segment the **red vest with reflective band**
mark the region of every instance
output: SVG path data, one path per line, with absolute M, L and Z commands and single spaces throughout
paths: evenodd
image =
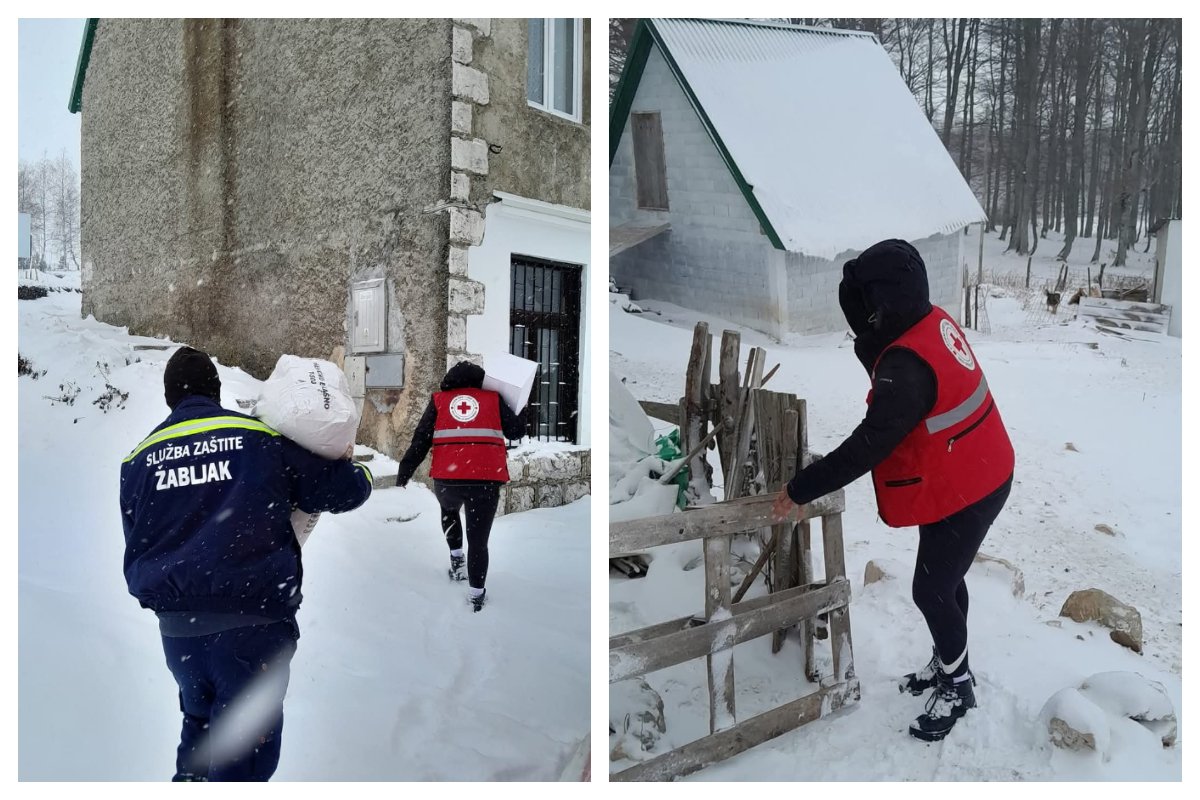
M 905 348 L 915 353 L 933 369 L 937 384 L 937 398 L 931 411 L 882 463 L 872 471 L 880 518 L 889 526 L 899 527 L 929 524 L 947 518 L 995 491 L 1014 471 L 1014 451 L 981 369 L 961 329 L 948 314 L 937 307 L 882 352 L 880 358 L 892 348 Z
M 431 475 L 434 479 L 508 481 L 506 442 L 502 429 L 499 394 L 488 390 L 468 388 L 434 393 L 433 398 L 437 413 L 433 438 Z

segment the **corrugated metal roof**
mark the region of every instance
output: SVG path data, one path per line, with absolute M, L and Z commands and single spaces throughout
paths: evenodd
M 885 238 L 921 239 L 936 233 L 951 233 L 986 215 L 883 48 L 871 34 L 732 20 L 653 19 L 654 37 L 710 128 L 715 143 L 729 155 L 770 226 L 786 249 L 829 258 L 847 250 L 860 250 Z

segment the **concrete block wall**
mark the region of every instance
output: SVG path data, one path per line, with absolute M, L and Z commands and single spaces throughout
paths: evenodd
M 862 251 L 846 251 L 831 260 L 791 253 L 787 253 L 787 327 L 790 332 L 805 335 L 845 329 L 846 325 L 838 300 L 838 287 L 842 277 L 844 263 Z M 962 232 L 948 235 L 936 235 L 913 243 L 925 262 L 929 279 L 931 303 L 941 307 L 957 319 L 960 306 L 964 250 Z
M 670 222 L 670 232 L 630 249 L 610 261 L 610 271 L 620 287 L 631 289 L 634 298 L 653 298 L 712 313 L 763 330 L 773 316 L 771 294 L 768 289 L 768 258 L 773 250 L 720 155 L 657 48 L 649 58 L 631 111 L 659 111 L 663 129 L 669 212 L 648 211 L 637 209 L 631 122 L 627 124 L 610 170 L 610 218 L 613 224 L 627 223 L 650 226 Z

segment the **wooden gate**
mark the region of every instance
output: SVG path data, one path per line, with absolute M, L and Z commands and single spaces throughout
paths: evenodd
M 710 385 L 711 342 L 705 322 L 697 326 L 684 396 L 677 409 L 691 475 L 704 476 L 703 449 L 715 438 L 725 466 L 726 495 L 731 499 L 670 514 L 610 524 L 610 558 L 629 556 L 657 547 L 702 539 L 705 569 L 705 607 L 703 615 L 679 618 L 609 638 L 609 682 L 614 683 L 703 657 L 707 663 L 710 716 L 710 735 L 610 776 L 612 780 L 668 780 L 687 775 L 831 713 L 859 699 L 859 684 L 855 675 L 849 615 L 850 587 L 845 571 L 842 519 L 845 495 L 841 490 L 804 506 L 798 519 L 780 525 L 772 524 L 771 506 L 779 489 L 794 471 L 797 459 L 809 460 L 803 400 L 762 389 L 765 352 L 754 349 L 743 381 L 737 376 L 738 336 L 726 331 L 721 344 L 721 383 Z M 780 651 L 783 633 L 797 624 L 802 627 L 803 669 L 797 668 L 797 678 L 818 679 L 813 666 L 814 632 L 818 619 L 826 619 L 832 654 L 833 674 L 819 678 L 818 688 L 810 694 L 747 719 L 738 720 L 733 649 L 737 644 L 765 635 L 775 636 L 773 652 Z M 736 594 L 730 585 L 732 536 L 753 531 L 769 532 L 768 544 Z M 818 581 L 812 568 L 809 521 L 819 518 L 823 545 L 824 576 Z M 748 600 L 740 600 L 769 559 L 774 567 L 770 594 Z M 749 496 L 746 475 L 762 475 L 767 493 Z

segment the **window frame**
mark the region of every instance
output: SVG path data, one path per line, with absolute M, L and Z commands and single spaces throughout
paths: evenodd
M 582 322 L 584 287 L 584 265 L 513 252 L 509 256 L 510 299 L 509 304 L 509 353 L 540 363 L 527 407 L 519 414 L 526 426 L 524 438 L 536 441 L 561 442 L 578 445 L 580 434 L 578 414 L 580 408 L 580 393 L 582 385 L 583 339 Z M 534 310 L 518 300 L 511 288 L 515 278 L 514 269 L 519 265 L 524 269 L 542 270 L 547 278 L 558 275 L 562 292 L 560 310 Z M 553 395 L 547 394 L 544 400 L 557 407 L 545 424 L 551 428 L 562 426 L 566 429 L 561 439 L 557 433 L 541 434 L 541 414 L 545 410 L 540 392 L 543 375 L 539 351 L 531 354 L 528 347 L 536 349 L 540 346 L 528 338 L 530 329 L 557 331 L 558 387 Z M 513 353 L 516 328 L 522 329 L 523 352 Z M 570 387 L 564 392 L 563 383 Z
M 545 103 L 540 103 L 530 98 L 527 85 L 526 90 L 527 104 L 531 107 L 573 122 L 582 123 L 583 115 L 583 35 L 583 18 L 543 18 L 543 40 L 542 53 L 543 79 L 542 96 Z M 553 92 L 555 85 L 553 77 L 553 56 L 556 37 L 554 19 L 570 19 L 574 22 L 573 49 L 573 96 L 575 109 L 573 113 L 567 113 L 554 108 Z

